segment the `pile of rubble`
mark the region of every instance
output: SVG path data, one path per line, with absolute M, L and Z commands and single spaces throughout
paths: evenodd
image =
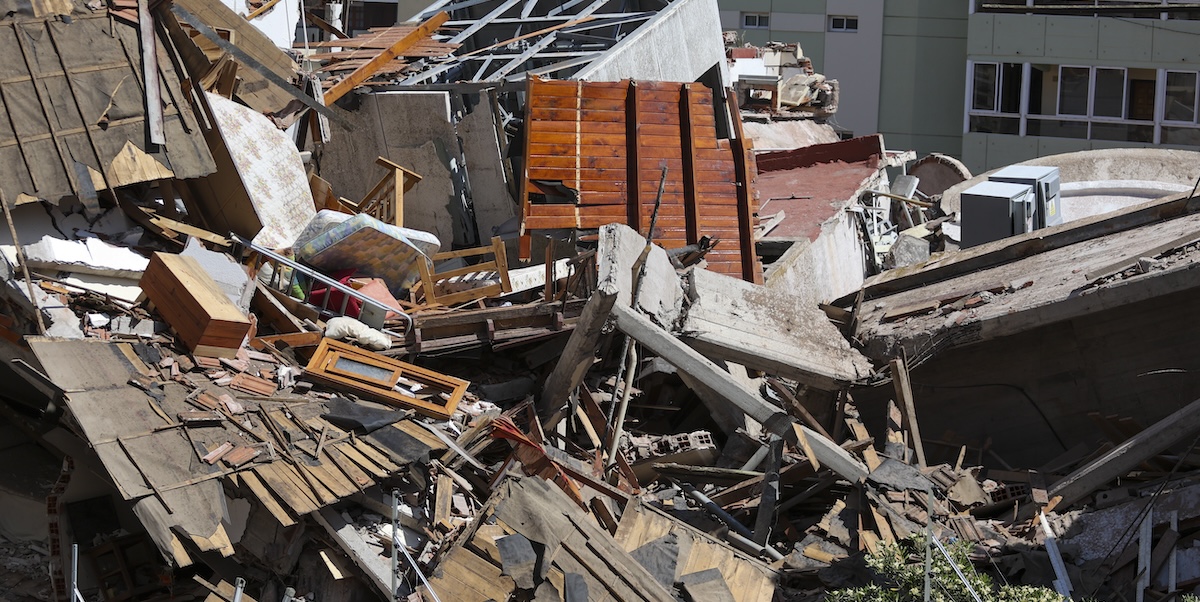
M 1002 582 L 1050 587 L 1064 596 L 1175 596 L 1199 585 L 1196 446 L 1180 450 L 1200 429 L 1199 401 L 1142 430 L 1133 419 L 1095 414 L 1111 441 L 1103 447 L 1081 443 L 1027 471 L 1008 465 L 992 448 L 920 434 L 927 407 L 915 394 L 904 355 L 867 359 L 862 325 L 873 313 L 896 331 L 931 319 L 953 328 L 1039 288 L 1034 279 L 900 304 L 857 300 L 819 307 L 786 286 L 765 285 L 758 237 L 755 157 L 732 90 L 685 81 L 554 81 L 533 70 L 515 88 L 505 76 L 563 36 L 598 70 L 590 16 L 602 3 L 564 17 L 572 2 L 534 18 L 558 22 L 496 74 L 471 59 L 535 35 L 476 48 L 471 36 L 515 5 L 509 1 L 481 21 L 453 20 L 434 6 L 415 22 L 348 37 L 337 22 L 306 16 L 330 36 L 306 57 L 309 72 L 253 24 L 281 0 L 265 1 L 244 18 L 220 3 L 42 2 L 7 15 L 0 37 L 21 57 L 0 80 L 14 143 L 4 145 L 5 282 L 0 301 L 2 447 L 0 545 L 0 600 L 566 600 L 820 601 L 833 590 L 889 583 L 864 560 L 903 546 L 926 546 L 926 557 L 968 547 L 970 563 L 953 562 L 959 579 L 978 571 Z M 320 162 L 374 143 L 366 131 L 330 127 L 366 122 L 412 80 L 442 79 L 454 138 L 418 146 L 447 173 L 422 175 L 384 156 L 369 170 L 320 169 Z M 826 115 L 836 106 L 836 87 L 817 79 L 796 46 L 771 47 L 778 69 L 800 69 L 811 94 L 792 104 Z M 852 178 L 874 200 L 888 153 L 876 137 L 852 141 L 869 175 Z M 611 25 L 656 27 L 660 16 L 639 13 Z M 471 188 L 464 165 L 503 184 Z M 348 179 L 369 191 L 349 201 L 334 182 Z M 696 3 L 680 0 L 660 15 L 668 23 Z M 494 109 L 483 144 L 473 117 Z M 486 208 L 488 194 L 503 196 L 508 217 Z M 906 202 L 906 226 L 930 222 Z

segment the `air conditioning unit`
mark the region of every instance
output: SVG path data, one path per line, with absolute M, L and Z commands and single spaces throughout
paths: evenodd
M 963 192 L 960 198 L 961 248 L 967 248 L 1033 230 L 1035 197 L 1032 186 L 1028 185 L 988 181 L 976 185 Z
M 1022 184 L 1032 186 L 1036 193 L 1036 206 L 1034 227 L 1038 229 L 1063 223 L 1060 201 L 1060 173 L 1058 167 L 1031 166 L 1014 165 L 1002 169 L 989 176 L 989 181 Z

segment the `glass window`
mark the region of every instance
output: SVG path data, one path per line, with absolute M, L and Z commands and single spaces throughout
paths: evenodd
M 1154 136 L 1154 126 L 1122 123 L 1113 123 L 1093 122 L 1091 128 L 1091 139 L 1148 143 L 1152 143 Z
M 1162 144 L 1200 146 L 1200 129 L 1192 127 L 1162 127 Z
M 390 384 L 394 380 L 395 370 L 389 367 L 374 365 L 338 354 L 333 365 L 328 371 L 349 375 L 353 375 L 366 379 Z
M 974 83 L 971 109 L 981 111 L 996 111 L 996 90 L 998 81 L 998 65 L 994 63 L 977 63 L 974 67 Z
M 1105 68 L 1096 68 L 1095 84 L 1093 88 L 1093 116 L 1102 117 L 1124 118 L 1125 82 L 1125 69 Z
M 1072 121 L 1048 119 L 1032 119 L 1027 120 L 1027 136 L 1041 136 L 1067 138 L 1082 139 L 1088 139 L 1088 123 L 1083 121 Z
M 1060 67 L 1058 114 L 1063 115 L 1088 115 L 1088 98 L 1090 75 L 1090 67 Z
M 1015 135 L 1019 134 L 1020 124 L 1020 116 L 1009 117 L 985 116 L 972 115 L 969 119 L 970 127 L 970 132 L 1004 134 Z
M 743 13 L 743 27 L 749 29 L 764 29 L 769 28 L 769 15 L 763 14 Z
M 1006 63 L 1001 65 L 1001 71 L 999 101 L 999 112 L 1016 114 L 1020 113 L 1020 104 L 1023 73 L 1023 65 L 1016 63 Z
M 858 30 L 858 19 L 854 16 L 830 16 L 830 20 L 829 29 L 832 31 L 837 31 L 854 32 Z
M 1166 96 L 1165 119 L 1169 121 L 1196 122 L 1197 72 L 1168 72 L 1166 76 Z

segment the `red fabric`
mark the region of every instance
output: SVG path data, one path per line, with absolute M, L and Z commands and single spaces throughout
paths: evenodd
M 340 313 L 345 294 L 335 288 L 329 296 L 329 304 L 324 304 L 327 288 L 313 288 L 309 296 L 308 303 L 318 307 L 324 307 L 336 313 Z M 343 315 L 357 319 L 361 315 L 362 304 L 360 300 L 351 297 Z M 356 270 L 352 268 L 334 273 L 332 277 L 342 284 L 348 285 Z

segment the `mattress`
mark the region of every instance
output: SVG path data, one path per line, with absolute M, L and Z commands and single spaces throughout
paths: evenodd
M 436 253 L 440 247 L 440 241 L 430 233 L 390 225 L 365 214 L 352 215 L 329 210 L 320 210 L 297 239 L 294 249 L 297 259 L 327 275 L 339 271 L 353 269 L 356 277 L 372 277 L 384 280 L 392 294 L 399 296 L 420 278 L 416 261 Z

